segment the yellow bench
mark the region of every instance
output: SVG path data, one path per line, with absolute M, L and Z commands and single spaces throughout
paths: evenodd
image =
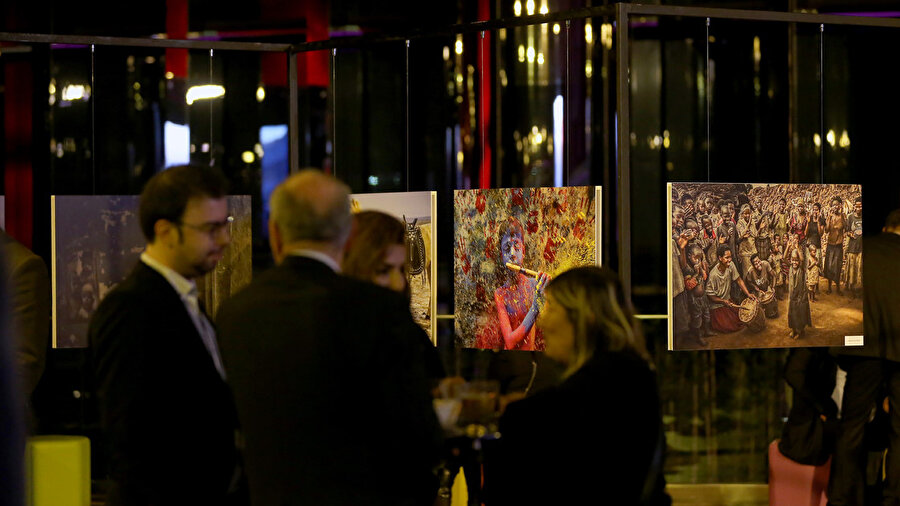
M 26 478 L 26 506 L 90 506 L 91 502 L 90 444 L 89 438 L 81 436 L 45 435 L 28 438 L 26 446 L 25 470 Z

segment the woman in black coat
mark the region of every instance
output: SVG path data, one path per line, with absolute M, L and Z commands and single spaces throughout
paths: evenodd
M 547 355 L 567 366 L 562 384 L 509 405 L 500 420 L 500 440 L 487 455 L 485 465 L 485 484 L 490 504 L 575 504 L 587 501 L 600 504 L 633 505 L 668 505 L 671 501 L 664 491 L 665 483 L 662 473 L 663 438 L 656 376 L 648 360 L 643 340 L 615 273 L 606 268 L 582 267 L 562 273 L 546 286 L 546 302 L 539 323 L 544 333 Z

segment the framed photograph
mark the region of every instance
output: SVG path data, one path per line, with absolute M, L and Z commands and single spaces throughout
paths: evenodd
M 436 345 L 436 270 L 437 240 L 433 225 L 436 214 L 436 192 L 430 191 L 416 192 L 375 193 L 351 195 L 351 205 L 354 213 L 365 211 L 380 211 L 394 217 L 403 222 L 406 228 L 407 260 L 408 266 L 407 279 L 410 292 L 410 309 L 414 319 L 427 333 L 432 342 Z
M 73 348 L 88 347 L 87 331 L 90 318 L 104 296 L 130 273 L 144 249 L 146 242 L 141 231 L 138 215 L 139 196 L 51 196 L 51 230 L 52 344 L 54 348 Z M 212 317 L 220 304 L 234 291 L 249 283 L 252 274 L 250 196 L 228 196 L 230 211 L 235 218 L 232 228 L 232 242 L 216 269 L 198 280 L 198 296 Z
M 668 333 L 670 350 L 773 348 L 813 346 L 855 346 L 864 345 L 862 295 L 862 205 L 860 185 L 825 184 L 687 183 L 667 184 L 668 234 Z
M 583 187 L 529 188 L 458 190 L 454 191 L 454 283 L 456 340 L 459 347 L 503 350 L 544 350 L 543 335 L 534 323 L 543 305 L 543 295 L 537 284 L 541 272 L 551 277 L 573 267 L 600 264 L 601 187 Z

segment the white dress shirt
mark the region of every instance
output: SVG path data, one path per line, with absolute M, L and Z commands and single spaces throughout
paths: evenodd
M 140 257 L 142 262 L 162 275 L 172 286 L 181 299 L 197 330 L 205 347 L 209 353 L 216 368 L 223 380 L 225 379 L 225 373 L 219 352 L 214 328 L 199 307 L 196 283 L 184 277 L 174 270 L 156 260 L 144 252 Z

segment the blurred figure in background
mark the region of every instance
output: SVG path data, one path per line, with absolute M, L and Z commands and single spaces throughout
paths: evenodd
M 649 361 L 643 338 L 616 274 L 607 268 L 579 267 L 562 273 L 546 286 L 547 303 L 539 323 L 544 332 L 547 355 L 565 365 L 564 381 L 559 385 L 509 405 L 500 420 L 500 439 L 494 453 L 486 459 L 486 483 L 492 504 L 580 504 L 591 498 L 596 502 L 620 505 L 666 505 L 672 502 L 666 493 L 662 469 L 664 442 L 656 376 Z
M 0 505 L 19 506 L 24 505 L 24 466 L 23 459 L 25 451 L 22 410 L 15 407 L 23 406 L 14 365 L 13 352 L 9 321 L 10 313 L 10 299 L 8 295 L 9 289 L 6 283 L 0 283 Z M 0 279 L 5 279 L 6 269 L 5 262 L 7 258 L 5 252 L 0 249 Z
M 10 343 L 16 355 L 16 370 L 20 387 L 23 391 L 22 401 L 26 407 L 25 413 L 28 431 L 33 433 L 37 429 L 33 411 L 30 406 L 32 395 L 44 371 L 50 330 L 50 282 L 47 268 L 43 259 L 0 229 L 0 253 L 4 268 L 3 280 L 8 291 L 10 335 L 15 337 Z

